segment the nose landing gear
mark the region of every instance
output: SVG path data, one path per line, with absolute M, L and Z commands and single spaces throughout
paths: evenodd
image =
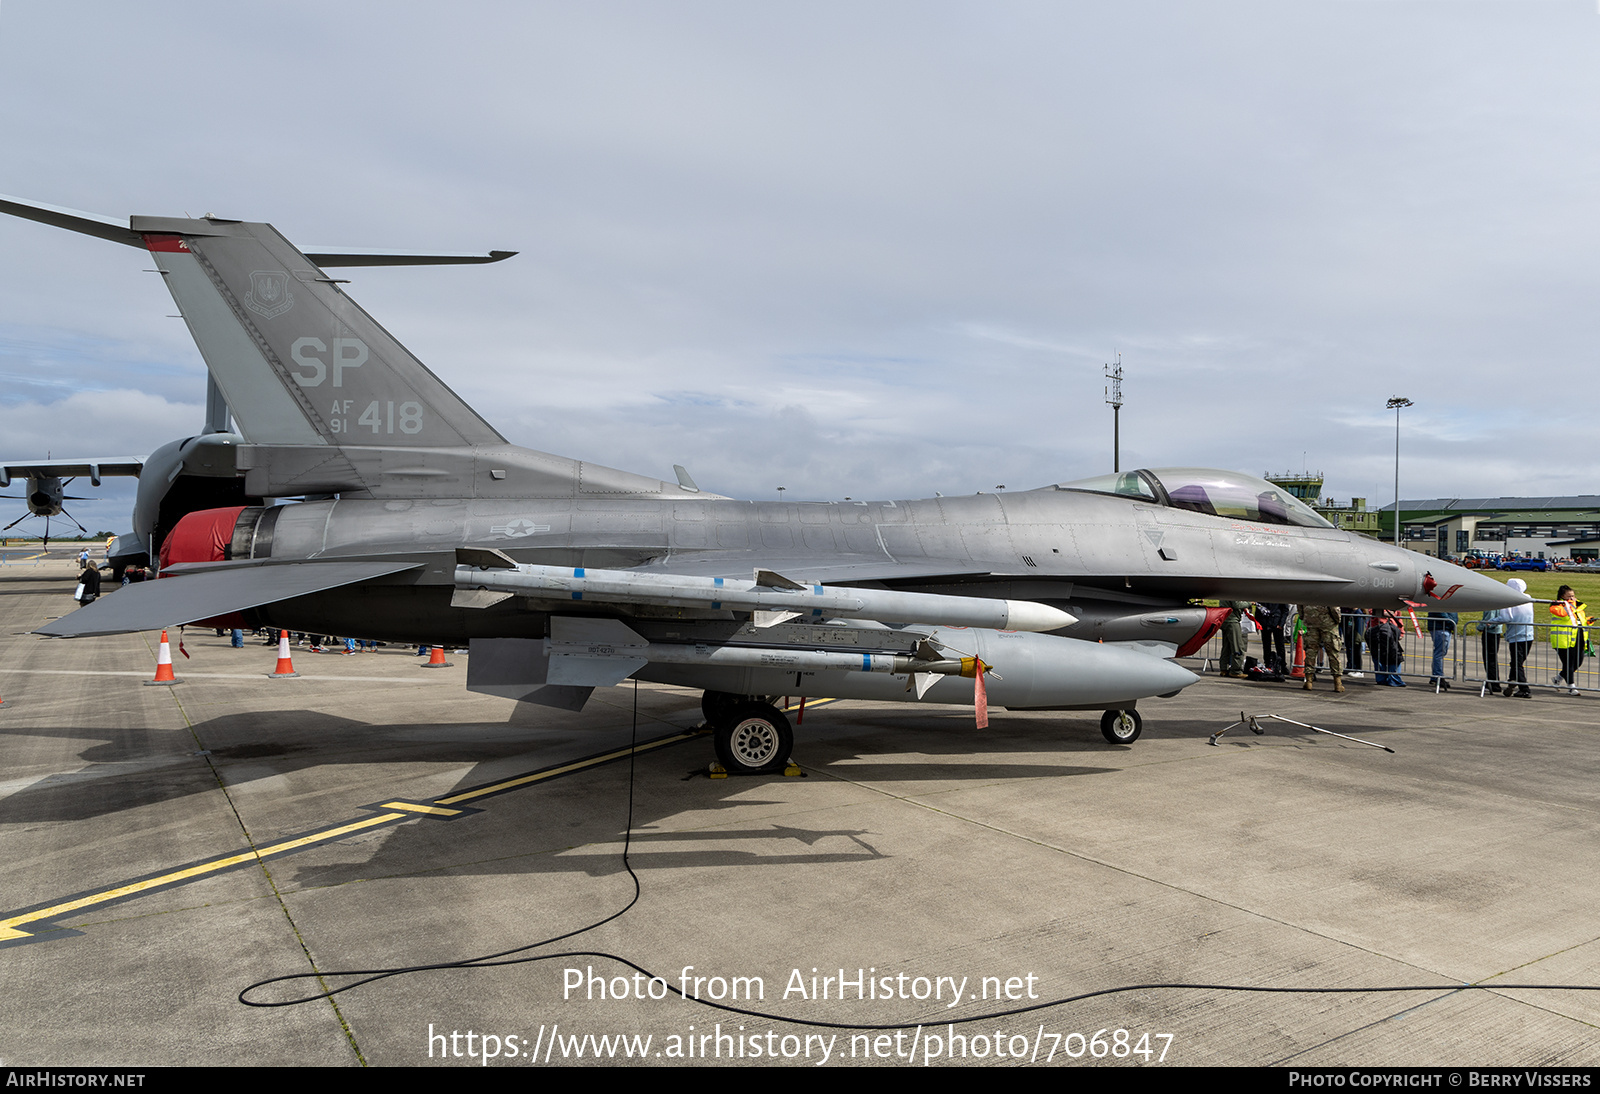
M 1128 745 L 1137 740 L 1142 731 L 1142 718 L 1136 710 L 1107 710 L 1101 718 L 1101 731 L 1106 740 L 1113 744 Z

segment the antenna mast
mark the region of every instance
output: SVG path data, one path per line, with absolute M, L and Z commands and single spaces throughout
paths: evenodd
M 1112 406 L 1114 414 L 1114 472 L 1120 472 L 1120 410 L 1123 404 L 1121 385 L 1123 373 L 1119 351 L 1117 352 L 1115 368 L 1109 364 L 1105 365 L 1105 378 L 1109 381 L 1106 387 L 1105 402 Z

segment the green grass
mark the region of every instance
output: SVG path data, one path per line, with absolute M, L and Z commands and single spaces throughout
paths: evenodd
M 1590 614 L 1600 615 L 1600 573 L 1564 573 L 1556 571 L 1511 571 L 1479 570 L 1474 572 L 1504 583 L 1513 578 L 1519 578 L 1526 582 L 1528 595 L 1536 600 L 1552 601 L 1561 585 L 1570 585 L 1576 593 L 1578 601 L 1586 605 Z M 1476 623 L 1483 613 L 1473 612 L 1460 614 L 1459 629 L 1462 634 L 1476 633 L 1476 627 L 1468 627 L 1468 623 Z M 1547 624 L 1552 620 L 1546 604 L 1534 603 L 1534 623 Z M 1548 630 L 1541 626 L 1535 630 L 1535 643 L 1544 644 Z
M 1507 572 L 1492 570 L 1480 570 L 1476 572 L 1504 583 L 1514 577 L 1523 579 L 1527 585 L 1528 594 L 1536 599 L 1553 600 L 1560 585 L 1569 585 L 1574 589 L 1580 602 L 1594 606 L 1600 599 L 1600 573 L 1564 573 L 1556 571 L 1539 572 L 1535 571 Z

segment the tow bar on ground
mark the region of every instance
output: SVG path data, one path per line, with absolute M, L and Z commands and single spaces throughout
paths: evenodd
M 1273 714 L 1267 714 L 1260 717 L 1286 723 L 1372 747 L 1381 749 L 1392 754 L 1396 751 L 1384 745 L 1339 733 Z M 1241 726 L 1247 726 L 1255 735 L 1262 735 L 1265 731 L 1259 724 L 1258 717 L 1247 715 L 1241 711 L 1239 720 L 1211 735 L 1208 744 L 1215 746 L 1219 738 L 1232 729 Z

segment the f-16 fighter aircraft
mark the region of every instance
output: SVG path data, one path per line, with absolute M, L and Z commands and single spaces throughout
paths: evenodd
M 1410 600 L 1471 611 L 1522 599 L 1484 576 L 1336 530 L 1305 506 L 1265 481 L 1222 471 L 1157 469 L 998 495 L 906 501 L 808 503 L 739 501 L 700 491 L 681 468 L 675 483 L 513 446 L 349 298 L 324 267 L 355 264 L 497 260 L 509 254 L 422 256 L 297 249 L 267 223 L 136 216 L 127 222 L 4 198 L 0 211 L 148 250 L 173 295 L 238 428 L 179 441 L 151 455 L 136 500 L 135 531 L 159 559 L 162 580 L 124 589 L 40 629 L 54 637 L 118 633 L 204 619 L 407 642 L 470 644 L 469 688 L 576 710 L 593 690 L 631 677 L 700 689 L 722 763 L 739 772 L 780 769 L 793 742 L 786 716 L 761 696 L 822 696 L 971 704 L 1030 710 L 1102 709 L 1106 738 L 1128 744 L 1140 734 L 1137 700 L 1176 693 L 1196 678 L 1167 658 L 1206 635 L 1207 612 L 1187 601 L 1212 597 L 1384 607 Z

